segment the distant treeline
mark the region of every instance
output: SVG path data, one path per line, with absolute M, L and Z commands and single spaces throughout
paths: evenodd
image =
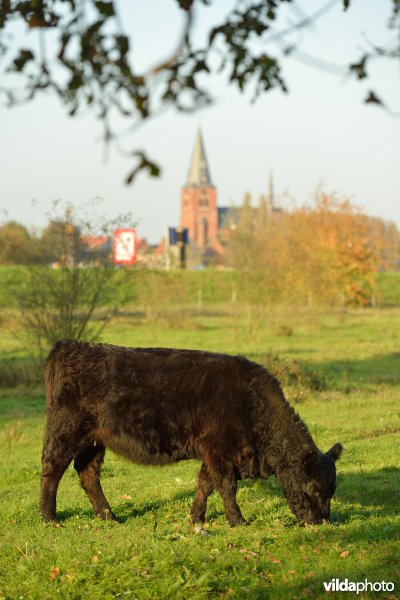
M 230 213 L 219 233 L 219 247 L 209 268 L 203 272 L 171 272 L 134 269 L 134 277 L 125 277 L 123 269 L 116 271 L 112 261 L 112 254 L 108 234 L 115 229 L 115 221 L 94 225 L 95 213 L 85 222 L 70 207 L 51 221 L 39 235 L 34 235 L 21 225 L 12 221 L 0 227 L 0 266 L 26 265 L 12 275 L 4 275 L 0 300 L 4 306 L 15 306 L 36 315 L 46 305 L 52 315 L 58 310 L 61 318 L 79 308 L 81 318 L 84 304 L 92 314 L 96 308 L 113 306 L 112 312 L 125 303 L 144 307 L 149 318 L 159 318 L 162 309 L 229 302 L 245 310 L 251 323 L 261 323 L 274 307 L 329 307 L 399 305 L 398 280 L 395 274 L 400 268 L 400 233 L 395 224 L 365 214 L 349 200 L 326 194 L 320 191 L 310 204 L 286 210 L 274 210 L 263 197 L 258 206 L 253 206 L 250 195 L 246 195 L 241 208 Z M 50 265 L 57 266 L 59 271 L 49 272 Z M 98 231 L 96 236 L 87 235 L 91 232 Z
M 0 225 L 0 265 L 24 265 L 47 264 L 55 262 L 62 262 L 67 252 L 71 253 L 78 259 L 85 255 L 85 247 L 82 241 L 80 228 L 65 220 L 53 220 L 38 234 L 31 233 L 28 228 L 18 222 L 12 221 Z

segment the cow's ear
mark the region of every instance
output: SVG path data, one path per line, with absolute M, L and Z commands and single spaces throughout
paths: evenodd
M 339 443 L 335 443 L 329 451 L 325 454 L 335 461 L 339 459 L 343 450 L 343 446 Z
M 312 469 L 317 462 L 319 458 L 318 452 L 314 451 L 313 451 L 306 455 L 302 462 L 302 468 L 308 470 Z

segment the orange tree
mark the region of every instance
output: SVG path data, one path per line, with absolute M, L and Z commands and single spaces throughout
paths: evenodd
M 259 214 L 264 205 L 253 209 L 254 218 L 249 220 L 249 207 L 246 203 L 242 210 L 244 218 L 239 218 L 237 228 L 232 232 L 227 255 L 228 261 L 238 272 L 242 282 L 244 273 L 251 271 L 258 273 L 258 278 L 265 282 L 262 286 L 264 298 L 257 300 L 300 304 L 309 303 L 364 305 L 369 303 L 375 292 L 375 282 L 377 272 L 393 265 L 399 255 L 399 235 L 395 226 L 367 216 L 351 202 L 319 192 L 311 205 L 271 214 L 265 219 Z

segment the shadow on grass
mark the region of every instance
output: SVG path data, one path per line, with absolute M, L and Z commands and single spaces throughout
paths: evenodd
M 194 500 L 194 489 L 193 492 L 189 491 L 182 491 L 176 494 L 172 498 L 156 499 L 148 502 L 137 508 L 134 507 L 134 499 L 133 497 L 132 502 L 119 505 L 117 509 L 117 517 L 119 522 L 124 523 L 133 518 L 145 516 L 147 514 L 156 512 L 161 509 L 169 507 L 173 507 L 176 502 L 188 501 L 190 503 Z
M 338 474 L 337 481 L 337 488 L 334 498 L 332 516 L 332 521 L 340 524 L 349 522 L 356 517 L 367 518 L 373 516 L 392 516 L 398 513 L 399 507 L 400 469 L 395 467 L 387 467 L 369 472 L 359 471 L 343 474 Z M 271 482 L 264 482 L 266 495 L 283 496 L 277 481 L 272 480 Z M 252 480 L 241 483 L 249 487 L 255 484 Z
M 329 387 L 350 389 L 361 384 L 377 384 L 398 385 L 400 382 L 400 352 L 381 354 L 362 359 L 337 360 L 321 363 L 312 363 L 311 368 L 317 372 L 323 374 Z
M 375 517 L 392 517 L 398 514 L 399 509 L 400 469 L 393 467 L 382 468 L 382 469 L 370 472 L 360 471 L 337 476 L 337 488 L 332 505 L 331 522 L 337 525 L 349 524 L 354 520 L 368 520 Z M 279 498 L 285 503 L 284 497 L 279 484 L 274 477 L 267 481 L 256 481 L 248 480 L 240 483 L 240 487 L 251 490 L 255 487 L 259 489 L 253 491 L 251 500 L 257 503 L 264 498 Z M 258 521 L 256 509 L 252 517 L 248 518 L 249 523 Z M 385 534 L 381 535 L 385 538 Z
M 113 511 L 115 514 L 119 523 L 124 523 L 132 519 L 145 516 L 147 514 L 154 513 L 161 509 L 171 506 L 176 502 L 188 500 L 192 501 L 194 497 L 194 489 L 193 493 L 189 491 L 183 491 L 175 495 L 171 498 L 157 499 L 148 502 L 137 508 L 134 507 L 135 501 L 134 497 L 131 502 L 126 502 L 112 506 Z M 91 508 L 74 510 L 73 508 L 66 509 L 57 511 L 57 516 L 61 522 L 74 518 L 78 516 L 82 518 L 94 518 L 94 514 Z
M 367 519 L 373 517 L 388 517 L 397 514 L 399 508 L 398 491 L 400 487 L 400 469 L 393 467 L 387 467 L 376 471 L 368 472 L 359 471 L 339 476 L 336 494 L 331 516 L 332 522 L 339 525 L 350 523 L 353 519 Z M 188 511 L 195 494 L 195 489 L 191 490 L 184 490 L 169 498 L 159 499 L 155 498 L 136 508 L 134 496 L 131 502 L 116 504 L 112 507 L 120 523 L 165 509 L 173 507 L 175 503 L 183 502 L 187 503 Z M 262 503 L 263 499 L 279 498 L 285 502 L 280 486 L 276 478 L 272 477 L 268 480 L 247 480 L 239 482 L 239 489 L 246 490 L 246 494 L 251 494 L 251 498 L 239 498 L 239 504 L 246 502 Z M 87 518 L 93 517 L 93 513 L 90 509 L 76 510 L 72 508 L 57 512 L 61 522 L 79 516 Z M 207 513 L 208 519 L 220 518 L 224 516 L 223 510 L 209 505 Z M 248 519 L 250 524 L 257 519 L 256 513 Z
M 335 495 L 341 504 L 336 510 L 337 516 L 338 523 L 346 522 L 352 519 L 354 515 L 367 517 L 372 516 L 391 516 L 398 513 L 399 507 L 400 469 L 395 467 L 388 467 L 378 470 L 366 472 L 361 471 L 340 475 L 339 474 L 337 491 Z
M 303 361 L 297 358 L 295 362 L 304 372 L 322 378 L 325 389 L 337 389 L 348 391 L 362 384 L 379 384 L 396 385 L 400 384 L 400 351 L 391 353 L 376 355 L 362 359 L 334 360 L 325 362 Z M 251 358 L 260 364 L 264 364 L 269 355 L 268 351 L 264 352 L 251 353 Z M 300 355 L 309 352 L 309 350 L 296 349 L 293 353 Z M 286 359 L 282 358 L 283 365 Z

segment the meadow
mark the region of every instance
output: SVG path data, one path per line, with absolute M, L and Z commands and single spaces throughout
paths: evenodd
M 0 347 L 2 386 L 0 392 L 0 495 L 2 514 L 0 525 L 0 598 L 170 599 L 205 598 L 321 598 L 327 596 L 323 583 L 335 579 L 359 582 L 393 582 L 394 591 L 360 593 L 357 597 L 397 599 L 400 593 L 400 395 L 399 308 L 393 305 L 382 308 L 338 311 L 276 310 L 250 330 L 247 316 L 211 289 L 200 298 L 194 294 L 188 306 L 176 306 L 168 312 L 155 311 L 135 302 L 117 313 L 103 341 L 132 346 L 174 346 L 243 354 L 269 367 L 281 378 L 286 394 L 309 428 L 320 449 L 326 450 L 339 440 L 346 448 L 338 464 L 338 487 L 332 506 L 332 524 L 305 528 L 299 525 L 290 511 L 275 479 L 239 482 L 238 502 L 249 525 L 231 529 L 227 524 L 219 495 L 211 495 L 205 528 L 194 527 L 188 518 L 199 464 L 191 460 L 165 467 L 140 467 L 107 452 L 102 480 L 105 493 L 120 523 L 105 523 L 95 518 L 72 466 L 68 469 L 61 483 L 57 500 L 61 527 L 44 524 L 38 516 L 38 493 L 45 404 L 43 389 L 33 378 L 21 384 L 6 374 L 22 361 L 27 369 L 27 353 L 14 333 L 19 329 L 14 315 L 3 308 Z

